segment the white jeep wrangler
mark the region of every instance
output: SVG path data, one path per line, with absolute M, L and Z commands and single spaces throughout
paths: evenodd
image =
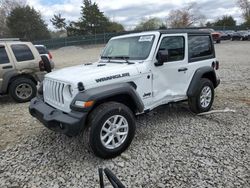
M 123 152 L 130 144 L 135 134 L 135 116 L 144 113 L 148 112 L 159 106 L 172 102 L 183 101 L 188 101 L 191 110 L 196 113 L 205 112 L 211 108 L 214 98 L 214 90 L 219 84 L 219 80 L 214 71 L 218 69 L 219 64 L 215 56 L 213 41 L 211 34 L 203 31 L 187 30 L 167 30 L 165 31 L 159 31 L 138 33 L 115 37 L 110 40 L 106 46 L 98 62 L 91 64 L 86 64 L 60 70 L 47 74 L 43 83 L 38 92 L 38 96 L 32 100 L 29 108 L 31 115 L 37 118 L 47 127 L 52 130 L 63 133 L 69 136 L 74 136 L 84 131 L 87 144 L 97 156 L 104 158 L 111 158 L 116 156 Z

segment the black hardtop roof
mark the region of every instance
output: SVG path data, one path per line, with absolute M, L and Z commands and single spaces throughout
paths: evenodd
M 201 30 L 195 29 L 169 29 L 165 30 L 157 30 L 162 34 L 171 34 L 180 33 L 195 34 L 205 34 L 209 35 L 212 34 L 208 31 Z

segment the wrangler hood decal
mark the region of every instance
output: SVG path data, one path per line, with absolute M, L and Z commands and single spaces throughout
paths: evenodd
M 55 71 L 52 72 L 46 75 L 46 77 L 68 83 L 72 84 L 76 89 L 78 82 L 82 82 L 85 88 L 91 88 L 95 86 L 95 87 L 99 85 L 104 85 L 119 82 L 123 79 L 129 79 L 134 76 L 139 74 L 139 72 L 136 65 L 135 64 L 131 65 L 129 65 L 125 63 L 108 63 L 107 62 L 105 66 L 97 66 L 101 64 L 99 63 L 94 63 L 90 65 L 82 65 L 71 67 L 65 68 Z

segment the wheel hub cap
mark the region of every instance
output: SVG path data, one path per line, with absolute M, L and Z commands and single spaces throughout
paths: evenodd
M 207 108 L 210 104 L 212 99 L 212 91 L 210 87 L 209 86 L 205 86 L 202 90 L 201 92 L 200 99 L 200 104 L 203 108 Z
M 129 129 L 128 123 L 125 117 L 124 117 L 120 115 L 115 115 L 111 117 L 103 124 L 100 134 L 101 142 L 105 148 L 109 149 L 113 149 L 117 148 L 123 144 L 127 137 Z
M 22 84 L 21 84 L 17 86 L 15 92 L 18 97 L 22 99 L 26 99 L 30 97 L 32 94 L 32 89 L 30 85 L 28 84 L 24 84 L 26 83 Z

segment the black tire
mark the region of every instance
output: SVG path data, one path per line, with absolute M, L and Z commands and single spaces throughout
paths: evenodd
M 36 96 L 37 90 L 36 84 L 30 79 L 22 77 L 20 77 L 11 82 L 11 83 L 9 87 L 9 93 L 12 98 L 17 102 L 22 103 L 30 101 L 30 100 Z M 22 98 L 20 92 L 18 95 L 18 87 L 21 87 L 22 85 L 30 90 L 30 92 L 27 91 L 26 98 L 24 95 Z
M 200 81 L 200 82 L 197 87 L 198 87 L 198 91 L 196 95 L 197 96 L 191 97 L 188 100 L 189 106 L 192 112 L 196 113 L 200 113 L 209 111 L 213 103 L 214 99 L 214 88 L 213 84 L 209 79 L 203 78 Z M 202 91 L 205 87 L 209 87 L 211 90 L 211 100 L 208 106 L 207 107 L 203 107 L 201 104 L 201 95 Z
M 49 60 L 46 56 L 43 56 L 41 57 L 44 65 L 44 70 L 49 73 L 50 71 L 51 73 L 52 69 L 51 64 Z
M 86 145 L 92 150 L 95 155 L 101 158 L 107 159 L 115 157 L 119 155 L 128 148 L 134 138 L 136 126 L 135 125 L 135 119 L 134 115 L 130 109 L 126 106 L 123 104 L 115 102 L 109 102 L 100 105 L 93 110 L 89 116 L 88 121 L 88 125 L 86 129 L 84 131 L 84 135 L 85 145 Z M 100 137 L 102 128 L 105 123 L 108 119 L 114 117 L 112 116 L 119 115 L 125 118 L 128 124 L 128 132 L 123 143 L 118 147 L 113 149 L 108 148 L 103 145 Z
M 221 43 L 221 40 L 217 40 L 216 43 Z

